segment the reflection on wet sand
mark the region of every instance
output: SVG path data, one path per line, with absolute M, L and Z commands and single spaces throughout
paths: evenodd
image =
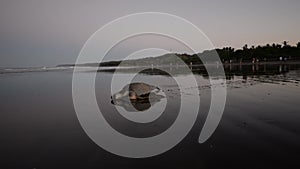
M 272 83 L 276 84 L 281 83 L 293 83 L 298 84 L 300 81 L 300 64 L 270 64 L 266 63 L 264 64 L 226 64 L 223 66 L 226 76 L 227 83 L 229 84 L 228 88 L 237 88 L 245 86 L 253 85 L 257 83 Z M 154 75 L 171 76 L 163 71 L 161 71 L 158 66 L 157 68 L 144 68 L 141 74 L 150 75 Z M 195 74 L 201 75 L 204 79 L 208 79 L 209 77 L 206 70 L 204 66 L 199 66 L 195 65 L 190 67 L 194 75 Z M 176 65 L 170 67 L 170 71 L 174 75 L 179 75 L 177 76 L 188 74 L 188 72 L 183 72 L 180 66 Z M 131 73 L 140 71 L 142 68 L 138 67 L 131 67 L 129 68 L 124 68 L 118 69 L 118 72 L 123 73 Z M 112 68 L 106 69 L 107 68 L 102 68 L 97 71 L 99 72 L 114 73 L 116 69 Z M 217 69 L 221 69 L 223 67 L 220 65 L 211 65 Z M 202 88 L 209 88 L 209 86 L 198 85 Z
M 298 64 L 270 64 L 266 63 L 264 64 L 224 64 L 223 66 L 225 72 L 229 79 L 233 76 L 236 75 L 241 76 L 262 75 L 266 75 L 283 74 L 293 70 L 298 70 L 300 69 L 300 65 Z M 163 75 L 168 76 L 170 75 L 160 70 L 160 66 L 153 68 L 141 67 L 145 69 L 144 71 L 143 69 L 143 74 L 152 75 Z M 193 73 L 196 74 L 203 75 L 204 77 L 208 76 L 207 72 L 204 66 L 202 65 L 196 65 L 192 66 L 189 66 Z M 167 66 L 172 74 L 175 74 L 180 75 L 190 73 L 188 72 L 183 72 L 180 66 L 176 65 L 178 66 Z M 140 67 L 123 67 L 118 69 L 120 72 L 125 73 L 131 73 L 136 72 L 142 68 Z M 100 72 L 113 72 L 117 69 L 115 68 L 108 68 L 102 67 L 97 71 Z M 216 69 L 221 69 L 222 67 L 221 65 L 207 65 L 213 67 Z
M 152 92 L 151 94 L 142 99 L 120 99 L 114 100 L 116 101 L 111 100 L 111 103 L 117 106 L 119 106 L 123 108 L 127 111 L 130 112 L 134 112 L 143 111 L 147 110 L 156 103 L 160 102 L 162 98 L 166 98 L 162 95 L 160 95 Z

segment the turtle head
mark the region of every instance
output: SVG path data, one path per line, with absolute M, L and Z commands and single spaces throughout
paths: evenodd
M 121 90 L 121 91 L 117 93 L 112 96 L 111 97 L 112 101 L 115 100 L 119 100 L 129 96 L 129 93 L 131 93 L 127 90 Z

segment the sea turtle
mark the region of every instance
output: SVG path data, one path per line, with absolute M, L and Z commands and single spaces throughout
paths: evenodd
M 158 91 L 160 90 L 158 87 L 150 85 L 145 83 L 138 82 L 136 83 L 132 83 L 125 86 L 123 88 L 121 91 L 115 94 L 111 97 L 112 101 L 122 99 L 127 97 L 131 100 L 138 100 L 149 99 L 149 94 L 153 91 Z
M 127 85 L 122 89 L 122 90 L 115 94 L 111 97 L 111 103 L 115 105 L 123 107 L 125 110 L 133 112 L 138 111 L 143 111 L 148 109 L 153 105 L 161 100 L 165 96 L 158 94 L 157 94 L 160 90 L 159 88 L 145 83 L 132 83 Z M 151 93 L 151 98 L 150 96 Z

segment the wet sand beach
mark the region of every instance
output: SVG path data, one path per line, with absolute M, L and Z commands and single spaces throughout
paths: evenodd
M 72 69 L 68 68 L 58 71 L 34 71 L 18 73 L 0 73 L 0 125 L 1 141 L 0 148 L 1 168 L 116 168 L 197 168 L 273 168 L 280 167 L 289 168 L 298 163 L 298 157 L 300 149 L 300 107 L 299 103 L 300 97 L 300 65 L 295 64 L 265 65 L 256 66 L 248 65 L 224 66 L 227 82 L 227 99 L 224 113 L 220 123 L 214 134 L 203 144 L 198 143 L 198 137 L 205 121 L 210 103 L 210 86 L 205 72 L 200 68 L 193 69 L 198 85 L 201 100 L 199 113 L 195 125 L 185 139 L 172 149 L 160 155 L 144 159 L 130 159 L 114 155 L 97 146 L 86 134 L 80 125 L 73 106 L 72 97 Z M 136 77 L 135 81 L 154 81 L 159 82 L 159 87 L 169 96 L 167 113 L 165 117 L 148 126 L 134 127 L 125 122 L 118 119 L 119 115 L 115 114 L 114 106 L 110 102 L 110 81 L 112 77 L 112 72 L 107 72 L 98 71 L 96 79 L 96 94 L 98 103 L 108 121 L 121 133 L 138 137 L 145 137 L 162 132 L 170 125 L 176 116 L 177 105 L 179 96 L 186 94 L 180 92 L 172 77 L 154 72 L 143 73 Z M 126 77 L 131 72 L 121 74 Z

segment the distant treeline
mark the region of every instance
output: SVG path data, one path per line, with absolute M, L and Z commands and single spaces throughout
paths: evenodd
M 153 65 L 156 66 L 156 64 L 165 65 L 173 64 L 174 65 L 178 64 L 182 64 L 182 61 L 189 65 L 191 64 L 195 65 L 202 64 L 201 60 L 198 58 L 200 57 L 212 58 L 212 56 L 218 54 L 223 64 L 224 63 L 238 63 L 261 62 L 284 61 L 293 61 L 297 60 L 300 61 L 300 42 L 297 43 L 296 46 L 289 45 L 287 41 L 285 41 L 281 44 L 267 44 L 263 46 L 252 46 L 250 47 L 246 44 L 240 49 L 235 50 L 234 48 L 230 47 L 225 47 L 221 49 L 207 50 L 201 53 L 191 55 L 187 54 L 181 54 L 171 53 L 160 56 L 152 57 L 130 60 L 126 60 L 122 61 L 123 66 L 149 66 Z M 95 63 L 88 63 L 77 65 L 78 66 L 112 66 L 117 66 L 122 62 L 120 61 L 107 61 L 109 62 Z M 60 66 L 76 66 L 73 64 L 65 64 Z M 182 60 L 177 59 L 178 57 Z
M 259 46 L 253 46 L 249 47 L 248 44 L 244 45 L 242 49 L 235 50 L 235 49 L 230 47 L 226 47 L 222 49 L 216 49 L 220 57 L 223 62 L 230 62 L 230 60 L 233 62 L 250 62 L 255 61 L 255 62 L 266 61 L 270 61 L 291 60 L 296 60 L 300 59 L 300 42 L 299 42 L 294 46 L 289 45 L 287 41 L 285 41 L 281 44 L 267 44 L 263 46 L 257 45 Z

